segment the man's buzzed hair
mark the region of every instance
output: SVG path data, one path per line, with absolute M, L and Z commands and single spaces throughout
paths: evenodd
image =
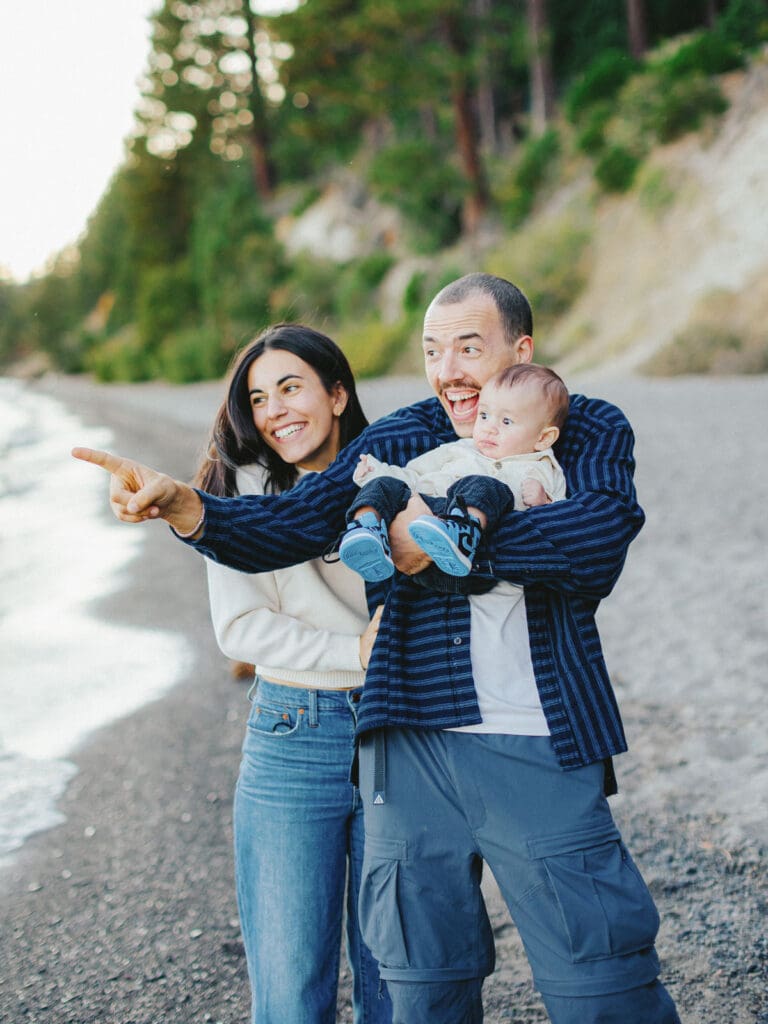
M 493 300 L 499 313 L 506 340 L 510 345 L 525 336 L 533 336 L 533 318 L 529 300 L 513 283 L 494 275 L 483 273 L 473 273 L 462 277 L 444 287 L 435 297 L 431 305 L 442 305 L 459 303 L 479 292 L 489 295 Z

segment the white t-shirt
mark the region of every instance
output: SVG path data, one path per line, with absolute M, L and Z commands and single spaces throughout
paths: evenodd
M 482 720 L 480 724 L 458 728 L 454 731 L 535 736 L 548 736 L 549 731 L 536 684 L 532 663 L 523 588 L 507 582 L 500 582 L 489 593 L 470 596 L 471 631 L 470 640 L 471 663 Z

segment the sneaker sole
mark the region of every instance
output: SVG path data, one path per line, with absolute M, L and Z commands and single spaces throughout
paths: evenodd
M 440 528 L 427 521 L 420 521 L 416 520 L 409 525 L 409 533 L 423 551 L 429 555 L 437 567 L 448 575 L 457 576 L 466 576 L 471 572 L 472 562 L 456 547 Z
M 394 573 L 394 566 L 384 555 L 380 546 L 374 539 L 365 535 L 361 532 L 345 538 L 340 548 L 339 555 L 342 562 L 368 582 L 378 582 L 390 578 Z

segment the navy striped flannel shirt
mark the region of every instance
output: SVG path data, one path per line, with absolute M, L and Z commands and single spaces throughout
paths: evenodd
M 479 582 L 503 579 L 524 586 L 533 669 L 554 748 L 563 769 L 575 768 L 625 751 L 626 742 L 616 700 L 608 677 L 594 618 L 600 600 L 610 592 L 623 566 L 628 546 L 645 521 L 634 491 L 633 433 L 622 412 L 607 402 L 572 395 L 569 416 L 555 449 L 568 484 L 568 500 L 509 514 L 493 535 L 486 538 L 472 574 Z M 205 533 L 191 545 L 207 557 L 246 572 L 269 571 L 315 558 L 333 548 L 344 527 L 346 509 L 358 490 L 351 477 L 361 452 L 370 452 L 383 461 L 400 465 L 456 436 L 438 400 L 432 397 L 375 422 L 345 448 L 326 472 L 307 474 L 293 489 L 280 495 L 219 498 L 200 493 L 205 506 Z M 463 594 L 437 594 L 398 572 L 390 584 L 368 585 L 370 609 L 387 600 L 370 662 L 358 719 L 358 734 L 387 725 L 423 728 L 444 728 L 480 722 L 470 659 L 470 604 Z

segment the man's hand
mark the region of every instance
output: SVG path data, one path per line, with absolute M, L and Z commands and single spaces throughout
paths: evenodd
M 132 460 L 102 451 L 78 447 L 71 450 L 75 458 L 99 466 L 111 474 L 110 487 L 110 502 L 114 516 L 122 522 L 137 523 L 155 519 L 163 519 L 183 535 L 192 531 L 201 518 L 203 507 L 200 498 L 192 488 L 183 483 Z
M 384 605 L 380 605 L 376 609 L 366 629 L 360 638 L 359 655 L 362 668 L 367 669 L 370 659 L 371 654 L 378 632 Z
M 418 494 L 413 494 L 405 509 L 396 516 L 389 527 L 389 538 L 391 546 L 392 558 L 398 570 L 408 575 L 413 575 L 421 571 L 431 564 L 432 560 L 415 542 L 408 532 L 408 525 L 420 515 L 432 513 L 430 509 Z
M 524 502 L 527 507 L 533 507 L 552 503 L 541 482 L 532 478 L 527 478 L 522 482 L 521 492 Z

